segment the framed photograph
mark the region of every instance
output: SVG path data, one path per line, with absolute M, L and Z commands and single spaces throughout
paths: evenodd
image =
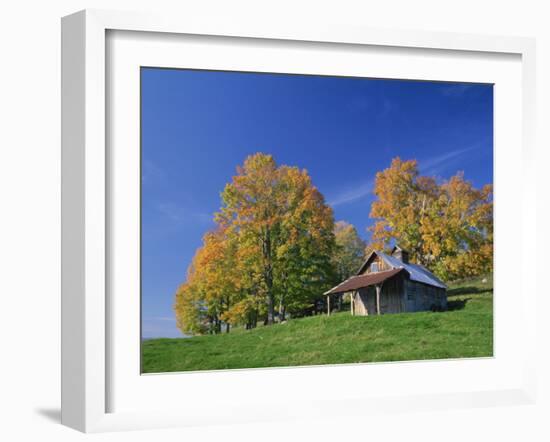
M 526 272 L 535 242 L 534 176 L 530 173 L 534 156 L 534 43 L 531 39 L 306 25 L 298 28 L 274 24 L 224 23 L 103 11 L 85 11 L 63 18 L 62 209 L 62 423 L 85 432 L 246 422 L 395 411 L 532 403 L 536 392 L 534 352 L 535 325 L 529 308 L 536 303 L 536 286 Z

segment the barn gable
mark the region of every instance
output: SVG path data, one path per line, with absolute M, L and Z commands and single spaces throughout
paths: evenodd
M 402 261 L 398 258 L 378 251 L 373 251 L 367 258 L 357 273 L 357 275 L 361 275 L 367 273 L 370 265 L 378 259 L 383 261 L 385 265 L 380 267 L 387 270 L 391 269 L 404 268 L 409 273 L 411 281 L 415 281 L 440 288 L 447 289 L 446 285 L 425 267 L 418 264 L 414 264 Z

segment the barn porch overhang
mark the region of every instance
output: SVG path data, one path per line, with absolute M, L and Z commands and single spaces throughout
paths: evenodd
M 348 292 L 359 290 L 359 289 L 378 285 L 402 272 L 406 272 L 405 268 L 396 268 L 390 270 L 374 273 L 364 275 L 354 276 L 351 277 L 324 293 L 324 295 L 342 294 Z

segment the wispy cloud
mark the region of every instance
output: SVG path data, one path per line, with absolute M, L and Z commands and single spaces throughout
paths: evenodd
M 145 184 L 149 184 L 155 182 L 163 181 L 165 178 L 165 172 L 158 166 L 153 162 L 149 160 L 143 160 L 142 165 L 142 182 Z
M 328 199 L 328 204 L 334 207 L 340 205 L 345 204 L 359 200 L 372 193 L 373 187 L 373 181 L 372 179 L 357 185 L 353 187 L 340 192 L 333 196 Z
M 463 155 L 478 148 L 477 144 L 468 147 L 447 152 L 438 156 L 434 156 L 418 161 L 419 167 L 422 173 L 429 175 L 438 175 L 444 171 Z M 333 207 L 354 202 L 372 194 L 374 185 L 374 179 L 369 180 L 348 188 L 328 198 L 328 204 Z
M 451 151 L 438 156 L 428 158 L 424 160 L 419 161 L 419 167 L 422 172 L 429 175 L 435 175 L 439 174 L 445 170 L 448 166 L 455 162 L 458 158 L 462 156 L 466 153 L 474 150 L 478 148 L 477 144 L 468 147 Z
M 210 223 L 213 218 L 212 214 L 201 212 L 183 207 L 173 203 L 160 203 L 157 207 L 158 211 L 167 218 L 171 221 L 175 223 L 180 224 L 190 221 L 205 223 Z

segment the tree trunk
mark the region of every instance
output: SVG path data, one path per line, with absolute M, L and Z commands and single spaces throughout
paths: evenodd
M 284 320 L 285 311 L 284 300 L 284 294 L 281 294 L 281 296 L 279 302 L 278 312 L 279 318 L 279 322 L 285 321 Z
M 248 314 L 247 323 L 247 328 L 250 329 L 256 328 L 257 324 L 258 315 L 258 311 L 257 310 L 253 310 Z
M 285 320 L 286 312 L 286 307 L 284 303 L 284 294 L 282 294 L 279 303 L 278 313 L 279 317 L 279 322 L 281 322 Z
M 275 312 L 273 299 L 272 295 L 268 293 L 268 301 L 267 306 L 268 310 L 267 314 L 266 325 L 272 325 L 274 322 L 274 314 Z
M 271 241 L 269 229 L 265 233 L 263 244 L 264 270 L 264 277 L 266 286 L 267 294 L 267 325 L 272 325 L 274 321 L 274 315 L 275 311 L 274 306 L 273 283 L 273 272 L 271 256 Z

